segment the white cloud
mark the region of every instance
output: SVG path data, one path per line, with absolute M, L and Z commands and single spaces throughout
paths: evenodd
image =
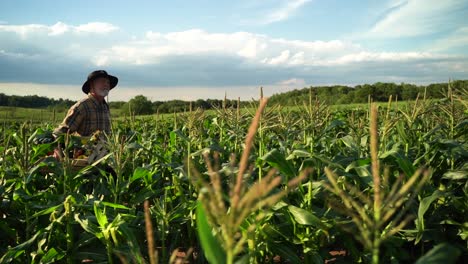
M 98 22 L 92 22 L 76 26 L 70 25 L 64 23 L 59 21 L 55 24 L 50 26 L 41 24 L 12 25 L 7 24 L 5 25 L 0 25 L 0 32 L 11 32 L 15 33 L 19 35 L 23 38 L 25 38 L 32 34 L 46 34 L 50 36 L 59 36 L 64 34 L 68 32 L 72 32 L 76 34 L 87 33 L 104 34 L 112 32 L 118 30 L 118 27 L 108 23 Z
M 51 36 L 64 34 L 65 32 L 69 31 L 71 27 L 70 26 L 66 24 L 61 22 L 57 22 L 57 23 L 50 27 L 51 32 L 48 34 L 51 35 Z
M 259 43 L 261 42 L 256 39 L 258 38 L 253 38 L 249 40 L 248 40 L 244 47 L 240 49 L 237 53 L 238 55 L 243 57 L 252 59 L 256 57 L 258 53 L 266 49 L 268 45 L 265 43 Z
M 299 51 L 301 52 L 298 52 L 291 57 L 290 64 L 293 65 L 303 65 L 305 64 L 304 53 L 305 55 L 304 51 Z
M 451 15 L 466 4 L 466 0 L 408 0 L 404 1 L 400 0 L 395 1 L 391 1 L 389 7 L 386 11 L 384 16 L 374 25 L 366 35 L 366 37 L 375 38 L 393 38 L 418 36 L 435 33 L 458 26 L 457 16 Z
M 276 65 L 285 64 L 287 63 L 290 57 L 290 51 L 288 50 L 283 50 L 280 55 L 269 60 L 267 60 L 267 63 L 272 65 Z
M 261 19 L 261 24 L 270 24 L 275 22 L 282 21 L 287 19 L 293 14 L 301 7 L 307 3 L 311 1 L 309 0 L 288 0 L 284 5 L 277 9 L 272 11 L 266 15 L 266 16 L 262 21 Z
M 44 25 L 36 24 L 28 24 L 26 25 L 0 25 L 0 31 L 7 32 L 12 32 L 17 34 L 24 38 L 29 34 L 36 32 L 47 31 L 48 27 Z
M 438 52 L 442 51 L 446 51 L 453 48 L 464 48 L 468 47 L 468 26 L 464 27 L 462 27 L 456 30 L 452 33 L 434 42 L 434 43 L 431 48 L 434 51 Z
M 298 78 L 290 78 L 292 79 L 285 80 L 278 82 L 278 85 L 282 86 L 291 87 L 302 87 L 306 85 L 306 83 L 304 79 Z
M 104 66 L 108 65 L 109 59 L 107 56 L 96 56 L 94 59 L 94 64 L 97 66 Z
M 267 36 L 243 32 L 238 32 L 229 34 L 221 33 L 209 33 L 199 29 L 164 34 L 156 32 L 147 32 L 144 38 L 130 41 L 100 51 L 93 61 L 98 65 L 112 65 L 121 63 L 139 65 L 159 64 L 162 59 L 173 56 L 188 55 L 218 55 L 238 57 L 251 64 L 268 65 L 276 67 L 323 66 L 347 65 L 363 62 L 391 62 L 419 60 L 448 59 L 452 56 L 435 54 L 428 52 L 374 52 L 366 50 L 359 45 L 338 40 L 326 41 L 306 41 L 279 39 L 271 38 Z
M 9 52 L 2 49 L 0 49 L 0 55 L 2 55 L 6 57 L 13 58 L 25 58 L 29 56 L 23 53 L 13 52 Z
M 234 58 L 238 58 L 242 61 L 254 65 L 268 65 L 272 67 L 329 66 L 340 65 L 350 65 L 354 63 L 377 61 L 381 62 L 390 61 L 402 61 L 441 58 L 431 53 L 425 52 L 371 52 L 354 43 L 340 40 L 320 41 L 308 41 L 274 38 L 264 35 L 245 32 L 223 33 L 210 33 L 200 29 L 165 33 L 149 31 L 141 37 L 128 35 L 128 39 L 120 39 L 110 46 L 102 45 L 102 48 L 97 48 L 84 37 L 80 37 L 79 33 L 95 33 L 104 34 L 119 28 L 107 23 L 94 22 L 72 27 L 60 21 L 51 26 L 46 26 L 37 24 L 23 25 L 0 25 L 0 31 L 14 32 L 23 37 L 33 33 L 38 37 L 44 36 L 44 41 L 30 42 L 40 48 L 66 53 L 88 61 L 95 65 L 100 67 L 112 65 L 153 65 L 161 63 L 164 59 L 176 56 L 224 56 Z M 460 39 L 464 40 L 466 28 L 454 35 L 447 45 L 456 45 Z M 73 32 L 77 33 L 72 44 L 63 45 L 67 39 L 66 32 Z M 3 54 L 13 54 L 6 49 L 3 49 Z M 54 40 L 47 40 L 47 36 L 54 36 Z
M 334 60 L 330 60 L 328 63 L 331 65 L 340 65 L 356 63 L 363 62 L 393 62 L 418 60 L 437 59 L 447 59 L 451 57 L 447 55 L 437 55 L 426 52 L 369 52 L 363 51 L 363 52 L 348 54 L 338 58 Z
M 289 19 L 301 11 L 307 3 L 311 2 L 313 0 L 240 0 L 241 11 L 234 16 L 237 18 L 235 23 L 239 23 L 242 25 L 248 25 L 263 26 L 287 20 Z
M 320 41 L 309 41 L 279 38 L 247 32 L 215 33 L 197 29 L 166 33 L 149 31 L 141 35 L 126 34 L 122 31 L 117 34 L 92 36 L 97 41 L 89 41 L 89 34 L 110 32 L 119 28 L 109 24 L 90 23 L 79 26 L 68 25 L 62 22 L 58 22 L 51 26 L 34 24 L 28 25 L 0 25 L 0 67 L 6 71 L 0 71 L 0 81 L 9 81 L 44 82 L 47 77 L 62 71 L 74 74 L 72 79 L 66 73 L 52 79 L 54 83 L 75 83 L 92 68 L 106 68 L 112 71 L 116 70 L 122 76 L 122 80 L 135 85 L 153 85 L 158 88 L 179 87 L 191 87 L 195 89 L 206 87 L 253 87 L 269 85 L 279 90 L 294 86 L 301 87 L 308 83 L 343 83 L 362 83 L 376 81 L 395 80 L 390 78 L 400 78 L 400 81 L 443 81 L 451 77 L 463 78 L 466 74 L 468 57 L 452 55 L 437 52 L 446 49 L 406 52 L 371 51 L 354 42 L 340 40 Z M 468 29 L 462 28 L 443 43 L 447 47 L 466 45 Z M 28 72 L 16 78 L 15 71 Z M 46 60 L 48 67 L 41 67 Z M 238 88 L 247 93 L 246 88 Z
M 188 31 L 173 32 L 165 34 L 150 31 L 146 33 L 144 37 L 118 44 L 106 49 L 101 50 L 94 61 L 101 61 L 100 57 L 107 58 L 114 58 L 108 60 L 108 64 L 123 63 L 139 65 L 156 64 L 164 57 L 186 55 L 219 55 L 239 57 L 249 63 L 275 65 L 279 66 L 310 65 L 318 64 L 322 61 L 327 61 L 331 58 L 363 50 L 359 45 L 338 40 L 324 41 L 309 41 L 291 40 L 271 38 L 265 35 L 255 34 L 247 32 L 221 33 L 211 33 L 198 29 L 186 30 Z
M 118 30 L 118 27 L 115 26 L 109 23 L 97 22 L 93 22 L 81 25 L 80 25 L 74 28 L 76 33 L 91 33 L 104 34 L 112 32 Z

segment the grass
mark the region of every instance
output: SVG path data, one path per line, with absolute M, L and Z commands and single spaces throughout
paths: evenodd
M 0 122 L 18 122 L 22 123 L 23 122 L 42 123 L 57 122 L 64 117 L 66 111 L 58 111 L 54 113 L 54 110 L 48 109 L 25 108 L 17 107 L 12 107 L 0 106 Z

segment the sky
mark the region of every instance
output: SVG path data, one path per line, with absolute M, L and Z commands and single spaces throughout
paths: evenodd
M 92 70 L 103 69 L 119 78 L 119 85 L 110 93 L 109 101 L 126 101 L 141 93 L 153 101 L 177 99 L 190 100 L 227 97 L 233 99 L 248 100 L 259 97 L 259 86 L 268 95 L 316 85 L 352 85 L 381 82 L 426 84 L 468 78 L 468 0 L 239 0 L 235 1 L 179 0 L 168 1 L 78 0 L 2 0 L 0 6 L 0 94 L 36 95 L 77 100 L 84 96 L 80 87 Z

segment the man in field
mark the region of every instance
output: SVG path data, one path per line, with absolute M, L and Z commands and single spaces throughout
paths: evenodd
M 82 90 L 87 96 L 71 107 L 68 112 L 62 123 L 54 130 L 53 134 L 57 136 L 64 133 L 76 134 L 83 137 L 88 137 L 98 131 L 110 133 L 111 127 L 109 107 L 105 100 L 110 90 L 116 86 L 118 82 L 118 78 L 109 74 L 103 70 L 98 70 L 89 74 L 86 81 L 82 86 Z

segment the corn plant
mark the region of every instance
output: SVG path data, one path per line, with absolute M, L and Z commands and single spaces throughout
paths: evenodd
M 372 162 L 372 168 L 373 190 L 371 197 L 364 195 L 361 190 L 337 177 L 330 169 L 326 168 L 326 175 L 329 181 L 325 186 L 328 190 L 343 200 L 341 204 L 335 201 L 333 204 L 334 208 L 350 217 L 358 231 L 357 235 L 364 246 L 371 254 L 373 264 L 380 263 L 380 247 L 384 241 L 398 232 L 408 224 L 412 217 L 405 214 L 410 204 L 428 179 L 430 175 L 429 171 L 418 170 L 412 175 L 408 175 L 407 182 L 403 182 L 404 176 L 400 176 L 392 184 L 390 189 L 390 170 L 385 170 L 382 178 L 381 174 L 380 163 L 378 156 L 378 144 L 377 107 L 373 104 L 371 108 L 370 137 L 370 150 Z
M 253 231 L 254 225 L 241 227 L 245 219 L 260 209 L 269 207 L 275 204 L 288 191 L 284 190 L 274 194 L 270 194 L 281 182 L 281 177 L 275 177 L 276 171 L 272 169 L 267 176 L 255 183 L 247 191 L 244 181 L 248 166 L 248 160 L 254 137 L 259 124 L 261 114 L 266 104 L 267 99 L 263 99 L 250 126 L 249 131 L 246 137 L 245 148 L 242 154 L 236 178 L 230 190 L 228 199 L 226 200 L 221 182 L 222 181 L 218 165 L 213 165 L 208 156 L 205 156 L 205 161 L 210 179 L 210 183 L 206 182 L 200 174 L 193 180 L 200 187 L 200 204 L 197 212 L 200 239 L 208 260 L 212 263 L 225 263 L 232 264 L 238 255 L 244 251 L 243 247 L 248 238 L 248 233 Z M 304 171 L 299 177 L 292 180 L 288 183 L 288 188 L 293 188 L 304 179 L 308 171 Z M 212 237 L 207 219 L 218 231 L 216 236 Z M 232 157 L 230 169 L 234 170 L 234 160 Z M 219 246 L 216 241 L 218 237 L 221 242 L 222 250 Z M 261 212 L 256 219 L 258 221 L 264 216 Z

